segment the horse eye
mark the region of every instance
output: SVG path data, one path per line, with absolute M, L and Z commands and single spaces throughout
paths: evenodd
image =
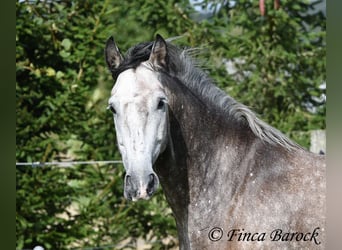
M 158 103 L 157 109 L 160 110 L 162 110 L 164 108 L 165 104 L 165 103 L 164 99 L 160 99 Z
M 109 105 L 107 109 L 108 109 L 114 114 L 116 114 L 116 111 L 112 105 Z

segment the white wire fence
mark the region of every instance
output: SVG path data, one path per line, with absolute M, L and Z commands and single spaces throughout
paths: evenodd
M 120 160 L 107 160 L 105 161 L 63 161 L 59 162 L 55 161 L 49 162 L 16 162 L 16 166 L 25 166 L 38 167 L 51 166 L 55 166 L 65 168 L 72 167 L 76 165 L 95 165 L 114 164 L 119 164 L 123 162 Z

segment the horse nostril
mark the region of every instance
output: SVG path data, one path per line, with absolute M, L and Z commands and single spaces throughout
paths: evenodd
M 149 180 L 147 188 L 147 190 L 146 190 L 149 195 L 152 195 L 154 191 L 155 182 L 155 178 L 154 174 L 150 174 L 149 176 Z
M 130 175 L 126 175 L 126 186 L 128 186 L 132 185 L 131 180 L 131 176 Z
M 152 182 L 154 182 L 154 177 L 155 179 L 154 174 L 150 174 L 149 177 L 149 183 Z

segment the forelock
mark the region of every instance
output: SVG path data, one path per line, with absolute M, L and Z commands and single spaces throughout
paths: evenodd
M 117 68 L 111 70 L 112 76 L 114 80 L 115 81 L 116 81 L 119 75 L 119 74 L 128 69 L 135 69 L 143 62 L 147 61 L 149 58 L 152 49 L 153 43 L 154 42 L 145 42 L 137 45 L 129 49 L 124 57 L 124 59 L 121 63 Z

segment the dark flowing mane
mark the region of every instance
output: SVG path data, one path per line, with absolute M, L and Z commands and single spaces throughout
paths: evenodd
M 192 56 L 193 53 L 189 53 L 194 49 L 182 49 L 168 42 L 167 47 L 169 72 L 166 72 L 170 75 L 177 78 L 199 98 L 203 101 L 212 105 L 226 114 L 226 116 L 234 119 L 239 122 L 247 123 L 252 132 L 263 141 L 272 144 L 281 146 L 289 150 L 301 148 L 299 145 L 292 141 L 278 130 L 269 125 L 258 118 L 255 113 L 246 106 L 238 102 L 217 87 L 204 71 L 197 67 L 195 61 Z M 153 42 L 144 42 L 146 43 L 141 43 L 129 49 L 120 65 L 116 69 L 111 69 L 112 77 L 116 80 L 119 74 L 127 69 L 136 68 L 143 62 L 148 60 L 153 46 Z

